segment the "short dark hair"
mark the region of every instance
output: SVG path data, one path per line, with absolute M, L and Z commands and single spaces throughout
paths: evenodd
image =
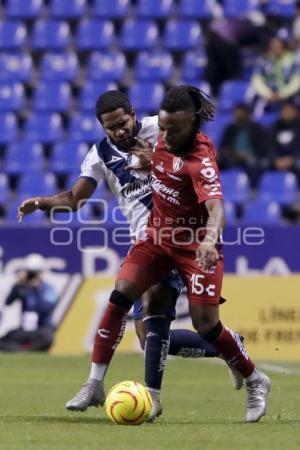
M 171 113 L 180 111 L 193 112 L 198 120 L 198 127 L 202 120 L 208 121 L 213 120 L 215 112 L 215 107 L 208 97 L 204 92 L 197 88 L 193 86 L 187 85 L 181 85 L 174 87 L 170 88 L 166 94 L 161 104 L 161 109 Z
M 133 109 L 132 105 L 127 95 L 121 91 L 115 90 L 110 90 L 100 95 L 97 100 L 96 105 L 96 114 L 97 118 L 101 123 L 101 115 L 110 112 L 114 111 L 119 108 L 123 108 L 126 113 L 132 113 Z

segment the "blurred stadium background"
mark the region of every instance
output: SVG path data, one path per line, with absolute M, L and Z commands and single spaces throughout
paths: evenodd
M 0 301 L 2 305 L 15 277 L 15 271 L 22 266 L 25 257 L 33 252 L 45 256 L 46 278 L 55 285 L 61 299 L 54 315 L 54 322 L 58 327 L 53 353 L 78 353 L 90 349 L 94 332 L 121 260 L 128 250 L 128 238 L 123 234 L 113 243 L 112 235 L 116 225 L 112 212 L 116 204 L 103 183 L 94 195 L 95 201 L 86 205 L 79 217 L 63 214 L 51 221 L 42 211 L 27 217 L 21 226 L 16 221 L 16 209 L 23 199 L 37 195 L 48 195 L 72 185 L 79 173 L 80 165 L 89 146 L 102 137 L 103 132 L 96 120 L 94 110 L 96 98 L 105 90 L 118 88 L 128 93 L 140 118 L 157 112 L 165 91 L 171 84 L 188 83 L 199 87 L 214 96 L 218 108 L 215 121 L 205 125 L 204 129 L 220 147 L 225 127 L 233 121 L 233 110 L 236 104 L 249 101 L 249 88 L 257 59 L 262 53 L 262 48 L 249 42 L 241 47 L 241 71 L 238 78 L 224 80 L 216 96 L 206 74 L 208 41 L 212 22 L 223 17 L 233 22 L 247 17 L 284 38 L 297 56 L 300 48 L 293 33 L 296 17 L 296 1 L 290 0 L 0 0 L 0 186 Z M 299 288 L 300 278 L 299 174 L 297 163 L 289 170 L 274 170 L 271 159 L 253 184 L 247 172 L 234 164 L 222 172 L 226 201 L 227 228 L 225 234 L 226 273 L 223 293 L 230 300 L 222 309 L 229 325 L 245 334 L 249 350 L 259 359 L 299 360 L 300 326 Z M 0 328 L 1 335 L 19 321 L 18 307 L 13 306 L 3 313 Z M 256 118 L 266 131 L 279 116 L 279 110 L 272 108 Z M 133 328 L 129 325 L 121 350 L 138 350 Z M 184 296 L 178 305 L 179 327 L 189 322 Z M 97 202 L 98 198 L 108 200 L 108 216 L 105 220 L 106 235 L 97 224 L 103 220 L 103 210 Z M 299 146 L 293 150 L 300 158 Z M 106 238 L 108 245 L 103 249 Z

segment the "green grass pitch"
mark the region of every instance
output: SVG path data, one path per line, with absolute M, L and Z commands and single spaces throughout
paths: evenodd
M 119 426 L 110 423 L 106 417 L 103 409 L 91 408 L 87 413 L 70 413 L 64 409 L 65 402 L 70 399 L 87 376 L 89 368 L 89 357 L 57 357 L 46 355 L 10 355 L 1 353 L 0 358 L 0 450 L 126 450 L 194 450 L 289 450 L 300 449 L 300 365 L 283 365 L 287 370 L 277 366 L 277 373 L 268 372 L 273 384 L 271 394 L 268 415 L 258 424 L 244 424 L 245 392 L 236 392 L 231 387 L 225 366 L 206 361 L 175 358 L 169 360 L 166 371 L 163 393 L 164 414 L 153 424 L 144 424 L 140 426 Z M 139 355 L 116 355 L 106 378 L 106 391 L 116 382 L 128 379 L 143 380 L 143 357 Z

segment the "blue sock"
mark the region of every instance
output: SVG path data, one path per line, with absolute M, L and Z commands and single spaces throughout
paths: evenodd
M 169 354 L 174 355 L 186 357 L 217 357 L 219 354 L 213 345 L 212 345 L 206 341 L 196 332 L 190 330 L 174 329 L 170 331 L 169 335 L 170 337 L 170 341 Z
M 151 316 L 144 319 L 146 331 L 145 358 L 145 383 L 147 387 L 158 392 L 161 389 L 162 379 L 169 348 L 169 338 L 170 320 L 161 316 Z

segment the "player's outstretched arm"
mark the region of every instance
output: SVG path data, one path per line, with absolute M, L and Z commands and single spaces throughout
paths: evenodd
M 205 270 L 209 270 L 214 267 L 219 258 L 219 253 L 216 247 L 216 245 L 220 240 L 225 221 L 224 218 L 224 204 L 223 200 L 219 199 L 210 199 L 204 202 L 208 213 L 208 217 L 205 236 L 199 247 L 196 252 L 196 259 L 201 267 Z
M 86 200 L 93 194 L 95 187 L 90 181 L 84 178 L 79 178 L 77 182 L 73 186 L 70 190 L 59 193 L 52 196 L 46 197 L 36 197 L 30 198 L 22 202 L 20 206 L 18 207 L 17 218 L 21 223 L 25 215 L 29 215 L 37 210 L 49 211 L 55 207 L 63 207 L 70 208 L 74 211 L 83 206 L 85 200 Z

